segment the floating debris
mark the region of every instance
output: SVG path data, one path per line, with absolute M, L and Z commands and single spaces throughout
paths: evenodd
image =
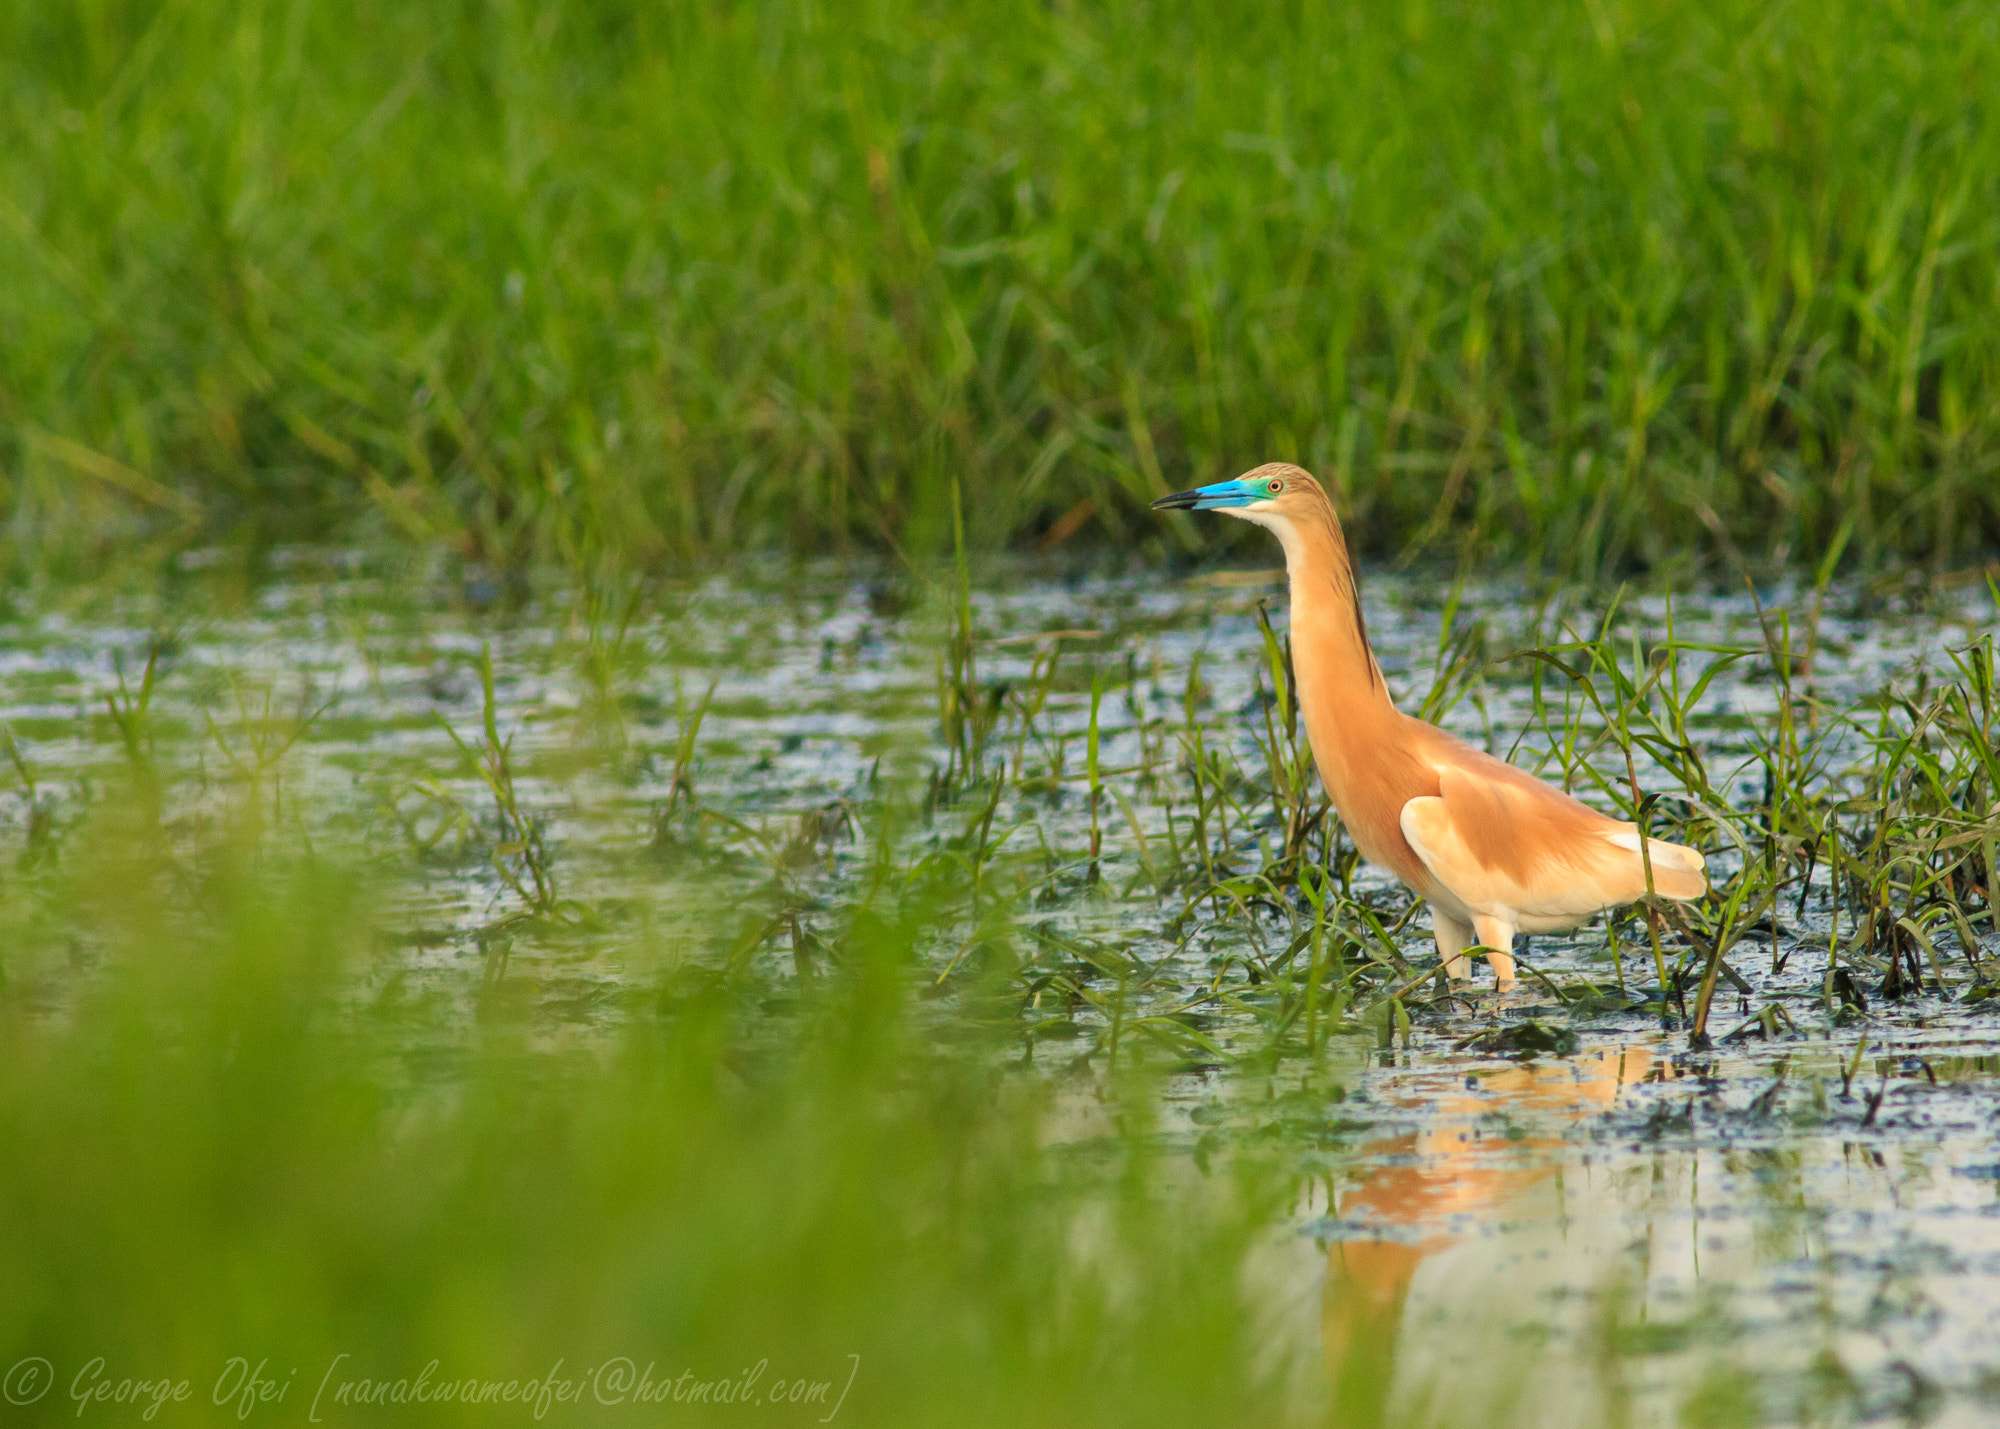
M 1562 1057 L 1575 1055 L 1582 1045 L 1578 1034 L 1569 1028 L 1530 1020 L 1499 1027 L 1467 1037 L 1454 1044 L 1455 1049 L 1525 1059 L 1546 1055 Z

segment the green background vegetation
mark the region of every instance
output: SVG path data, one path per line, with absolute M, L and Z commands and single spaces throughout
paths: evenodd
M 950 478 L 959 478 L 979 541 L 1105 540 L 1179 547 L 1224 537 L 1142 514 L 1151 495 L 1277 457 L 1298 459 L 1342 488 L 1367 550 L 1482 537 L 1507 555 L 1586 577 L 1696 551 L 1733 558 L 1965 561 L 2000 538 L 1997 296 L 2000 283 L 2000 17 L 1990 5 L 1710 0 L 1262 5 L 723 4 L 6 0 L 0 18 L 0 486 L 17 558 L 91 557 L 135 534 L 171 540 L 445 538 L 486 559 L 693 559 L 745 549 L 936 548 L 947 539 Z

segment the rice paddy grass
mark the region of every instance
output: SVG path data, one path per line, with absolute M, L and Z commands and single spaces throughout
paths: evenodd
M 1178 556 L 1227 536 L 1147 516 L 1149 498 L 1275 458 L 1299 460 L 1336 487 L 1366 553 L 1485 551 L 1576 579 L 1787 562 L 1875 571 L 1912 559 L 1946 570 L 1994 548 L 2000 144 L 1987 94 L 2000 36 L 1988 5 L 1409 1 L 1369 6 L 557 3 L 93 3 L 0 6 L 0 504 L 16 569 L 63 572 L 219 540 L 447 541 L 495 569 L 617 559 L 652 570 L 745 550 L 947 552 L 956 482 L 979 548 L 1091 542 Z
M 69 1420 L 130 1380 L 191 1386 L 158 1416 L 299 1415 L 316 1392 L 325 1421 L 491 1419 L 491 1402 L 407 1401 L 408 1383 L 530 1386 L 552 1420 L 590 1422 L 671 1380 L 687 1418 L 891 1422 L 1515 1423 L 1570 1352 L 1603 1405 L 1627 1395 L 1690 1425 L 1978 1408 L 1991 1383 L 1916 1349 L 1866 1357 L 1912 1316 L 1977 1360 L 1977 1315 L 1920 1311 L 1955 1272 L 1872 1246 L 1810 1177 L 1826 1164 L 1904 1198 L 1985 1185 L 1996 977 L 1993 627 L 2000 591 L 1911 581 L 1606 597 L 1389 578 L 1369 618 L 1402 701 L 1711 859 L 1711 899 L 1638 908 L 1522 951 L 1523 993 L 1445 984 L 1411 898 L 1359 864 L 1311 779 L 1267 572 L 1221 573 L 1175 589 L 1080 570 L 828 568 L 676 588 L 550 576 L 510 603 L 475 585 L 294 551 L 291 578 L 233 606 L 228 573 L 196 565 L 182 588 L 13 619 L 0 938 L 0 1228 L 10 1252 L 0 1357 L 61 1372 L 24 1414 Z M 1706 1194 L 1767 1238 L 1804 1219 L 1831 1277 L 1805 1321 L 1826 1339 L 1794 1367 L 1770 1316 L 1691 1300 L 1667 1317 L 1614 1257 L 1532 1307 L 1488 1284 L 1493 1322 L 1528 1313 L 1532 1324 L 1412 1390 L 1426 1338 L 1397 1329 L 1428 1231 L 1392 1194 L 1416 1164 L 1493 1198 L 1556 1183 L 1586 1204 L 1577 1146 Z M 1592 1307 L 1570 1347 L 1551 1328 L 1565 1303 Z M 1480 1136 L 1505 1162 L 1463 1162 Z

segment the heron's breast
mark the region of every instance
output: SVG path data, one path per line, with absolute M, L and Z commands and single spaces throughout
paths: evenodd
M 1407 885 L 1429 897 L 1434 880 L 1403 834 L 1400 813 L 1410 798 L 1435 792 L 1435 782 L 1426 790 L 1420 778 L 1394 777 L 1399 771 L 1335 766 L 1331 773 L 1322 765 L 1323 781 L 1355 847 L 1370 864 L 1386 869 Z

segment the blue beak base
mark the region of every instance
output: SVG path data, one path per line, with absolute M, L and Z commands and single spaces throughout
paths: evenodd
M 1154 510 L 1212 510 L 1246 506 L 1261 498 L 1252 493 L 1243 481 L 1231 480 L 1191 490 L 1170 494 L 1151 503 Z

